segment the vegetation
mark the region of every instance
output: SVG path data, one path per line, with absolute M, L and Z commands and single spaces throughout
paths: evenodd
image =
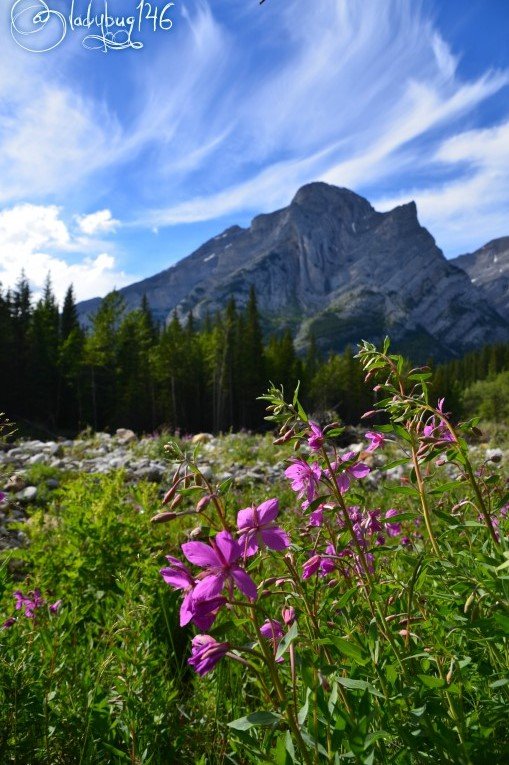
M 48 507 L 34 511 L 26 527 L 30 545 L 1 563 L 0 607 L 6 621 L 0 633 L 0 760 L 7 763 L 176 763 L 180 765 L 364 763 L 457 763 L 468 765 L 506 761 L 509 755 L 507 725 L 509 608 L 506 477 L 497 462 L 472 462 L 466 439 L 476 435 L 477 420 L 455 426 L 430 388 L 430 371 L 407 368 L 401 358 L 365 343 L 359 355 L 387 424 L 369 431 L 362 453 L 339 450 L 342 427 L 311 421 L 296 395 L 288 404 L 277 387 L 266 395 L 278 459 L 286 457 L 285 477 L 275 483 L 239 486 L 230 480 L 217 484 L 203 476 L 198 455 L 185 440 L 172 440 L 165 452 L 175 465 L 175 476 L 161 506 L 157 490 L 149 484 L 126 485 L 122 474 L 69 478 Z M 220 443 L 226 458 L 245 463 L 257 458 L 257 437 L 231 436 Z M 23 555 L 22 570 L 13 556 Z M 266 457 L 267 438 L 260 442 Z

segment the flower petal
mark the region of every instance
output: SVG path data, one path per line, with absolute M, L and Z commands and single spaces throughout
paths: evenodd
M 242 552 L 238 543 L 229 532 L 225 530 L 218 533 L 214 540 L 214 545 L 216 546 L 218 553 L 218 557 L 222 557 L 224 560 L 224 564 L 221 560 L 221 565 L 234 563 L 241 556 Z
M 272 521 L 277 517 L 279 510 L 279 502 L 277 498 L 273 498 L 263 502 L 257 507 L 258 521 L 259 526 L 268 523 Z
M 255 583 L 247 573 L 242 569 L 238 567 L 233 567 L 231 573 L 233 578 L 237 586 L 245 595 L 253 600 L 257 600 L 257 589 Z
M 290 539 L 286 532 L 279 527 L 270 528 L 270 529 L 261 529 L 261 535 L 264 542 L 269 548 L 278 551 L 287 548 L 290 544 Z
M 249 507 L 239 511 L 237 515 L 237 526 L 239 530 L 246 528 L 252 528 L 255 524 L 255 515 L 253 507 Z
M 221 563 L 216 552 L 208 545 L 198 540 L 182 544 L 182 550 L 186 558 L 192 563 L 201 567 L 209 567 L 221 565 Z
M 225 575 L 221 574 L 211 574 L 200 580 L 194 589 L 193 594 L 193 601 L 197 602 L 200 601 L 210 600 L 220 595 L 223 589 L 225 580 Z

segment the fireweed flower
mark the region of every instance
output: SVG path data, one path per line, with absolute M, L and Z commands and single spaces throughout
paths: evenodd
M 332 476 L 331 471 L 327 470 L 326 475 L 335 480 L 341 494 L 344 494 L 349 489 L 352 478 L 359 479 L 368 475 L 371 471 L 369 467 L 365 463 L 360 462 L 345 466 L 344 463 L 348 463 L 357 457 L 356 452 L 347 452 L 341 457 L 341 461 L 332 463 Z
M 336 563 L 334 558 L 336 557 L 336 551 L 334 546 L 330 543 L 328 543 L 325 549 L 325 556 L 321 558 L 319 566 L 320 576 L 324 577 L 328 574 L 332 573 L 336 567 Z
M 16 622 L 16 617 L 9 617 L 2 625 L 2 629 L 7 629 L 13 626 Z
M 291 488 L 296 492 L 299 499 L 305 496 L 310 503 L 316 497 L 318 484 L 321 476 L 321 469 L 317 463 L 310 464 L 302 459 L 292 458 L 292 464 L 284 471 L 285 475 L 291 482 Z
M 444 421 L 438 419 L 433 416 L 428 421 L 423 430 L 423 436 L 426 438 L 433 439 L 438 441 L 455 442 L 456 439 L 447 427 Z M 438 400 L 437 409 L 441 414 L 444 414 L 443 409 L 445 399 L 443 398 Z
M 391 518 L 398 515 L 399 511 L 396 509 L 389 509 L 385 514 L 385 529 L 387 533 L 390 537 L 395 537 L 401 535 L 401 523 L 394 523 L 390 522 Z
M 13 595 L 15 599 L 15 606 L 16 610 L 24 609 L 24 616 L 31 619 L 35 617 L 35 611 L 39 608 L 44 605 L 45 602 L 41 595 L 40 590 L 37 589 L 28 593 L 28 596 L 23 595 L 21 591 L 15 591 Z
M 385 437 L 383 434 L 376 432 L 368 432 L 365 434 L 367 439 L 371 441 L 370 445 L 364 451 L 371 452 L 382 446 L 385 442 Z
M 230 646 L 227 642 L 219 643 L 212 636 L 200 634 L 194 637 L 192 641 L 191 656 L 188 660 L 188 664 L 192 666 L 199 675 L 203 676 L 213 669 L 218 662 L 224 657 L 229 650 Z
M 274 550 L 282 550 L 290 545 L 290 539 L 284 530 L 274 524 L 274 520 L 278 514 L 279 510 L 278 500 L 274 498 L 265 501 L 257 507 L 252 507 L 241 510 L 237 516 L 237 523 L 240 533 L 238 541 L 244 556 L 251 556 L 260 548 L 267 547 Z
M 219 596 L 226 584 L 232 597 L 234 585 L 250 599 L 255 600 L 257 596 L 257 587 L 247 572 L 236 563 L 243 554 L 239 544 L 228 531 L 220 531 L 211 542 L 211 546 L 199 541 L 188 542 L 182 545 L 182 550 L 186 558 L 192 563 L 205 569 L 198 576 L 199 581 L 193 592 L 193 599 L 195 603 L 202 601 L 210 601 Z
M 308 438 L 308 445 L 312 452 L 319 452 L 324 443 L 325 439 L 324 434 L 318 424 L 313 421 L 309 421 L 309 425 L 311 430 L 311 434 Z
M 49 606 L 49 611 L 52 613 L 57 614 L 62 604 L 62 599 L 59 599 L 54 603 Z
M 281 624 L 278 620 L 267 619 L 264 624 L 260 628 L 260 632 L 264 638 L 271 640 L 275 643 L 282 639 L 283 635 L 283 629 Z
M 159 570 L 165 582 L 177 590 L 183 590 L 184 596 L 180 610 L 180 626 L 185 626 L 192 620 L 199 629 L 209 629 L 215 619 L 219 607 L 226 602 L 226 598 L 215 598 L 200 604 L 195 604 L 193 598 L 193 592 L 197 584 L 197 580 L 192 575 L 184 564 L 176 558 L 172 556 L 166 556 L 170 566 Z

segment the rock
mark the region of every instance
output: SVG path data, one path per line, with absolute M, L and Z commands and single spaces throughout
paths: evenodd
M 33 465 L 42 464 L 46 462 L 46 457 L 44 453 L 40 452 L 35 454 L 28 459 L 26 464 L 29 465 Z
M 208 443 L 213 440 L 214 436 L 209 433 L 201 432 L 203 433 L 198 433 L 193 436 L 192 441 L 193 444 L 203 444 Z
M 58 479 L 50 478 L 45 481 L 46 485 L 49 489 L 53 490 L 59 487 L 59 483 Z
M 25 488 L 26 484 L 26 481 L 23 475 L 17 474 L 13 474 L 8 480 L 4 488 L 7 491 L 18 492 Z
M 123 445 L 126 445 L 135 441 L 136 441 L 136 437 L 135 433 L 131 430 L 123 428 L 116 429 L 115 435 L 119 443 Z
M 37 487 L 33 486 L 27 486 L 26 488 L 17 493 L 16 497 L 19 501 L 24 502 L 31 502 L 36 499 L 37 493 Z
M 157 483 L 161 483 L 164 477 L 164 471 L 160 466 L 152 465 L 148 466 L 150 467 L 140 468 L 133 471 L 133 475 L 136 480 L 145 480 L 149 482 Z

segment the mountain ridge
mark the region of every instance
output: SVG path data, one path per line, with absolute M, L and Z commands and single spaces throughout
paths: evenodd
M 240 307 L 246 305 L 250 287 L 254 285 L 267 332 L 289 328 L 295 336 L 297 348 L 303 349 L 312 333 L 322 351 L 340 350 L 362 338 L 378 342 L 388 333 L 404 351 L 439 357 L 454 355 L 486 343 L 509 340 L 509 323 L 485 300 L 485 293 L 478 289 L 461 267 L 445 258 L 429 231 L 419 224 L 415 201 L 378 213 L 365 198 L 347 189 L 316 182 L 300 187 L 287 207 L 255 216 L 249 227 L 232 226 L 211 239 L 176 264 L 154 276 L 120 290 L 130 309 L 138 306 L 144 293 L 157 320 L 165 320 L 175 311 L 183 318 L 191 309 L 198 320 L 208 313 L 221 310 L 232 295 Z M 81 316 L 98 306 L 99 300 L 79 304 Z

